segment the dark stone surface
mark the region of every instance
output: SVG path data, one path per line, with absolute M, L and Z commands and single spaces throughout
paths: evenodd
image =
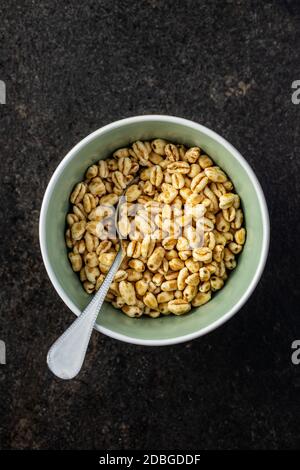
M 7 344 L 7 365 L 0 367 L 0 448 L 83 449 L 94 448 L 127 449 L 300 448 L 300 368 L 291 364 L 291 342 L 300 337 L 299 296 L 299 129 L 300 107 L 291 103 L 291 82 L 300 78 L 299 53 L 299 3 L 295 1 L 197 1 L 165 0 L 60 2 L 43 0 L 39 2 L 3 1 L 0 7 L 0 78 L 7 84 L 7 104 L 0 106 L 1 250 L 0 336 Z M 86 363 L 80 376 L 71 382 L 57 381 L 47 370 L 45 359 L 48 347 L 74 318 L 58 297 L 47 278 L 41 259 L 38 238 L 38 219 L 43 194 L 52 173 L 66 152 L 83 137 L 105 124 L 123 117 L 147 113 L 165 113 L 193 119 L 219 132 L 241 151 L 257 173 L 267 197 L 272 223 L 272 236 L 269 260 L 262 280 L 248 303 L 230 322 L 211 334 L 187 344 L 154 349 L 124 344 L 94 333 Z

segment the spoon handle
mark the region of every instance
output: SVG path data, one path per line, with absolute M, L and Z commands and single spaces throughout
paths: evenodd
M 70 326 L 56 341 L 49 350 L 47 357 L 47 363 L 50 370 L 58 377 L 62 379 L 71 379 L 75 377 L 81 369 L 95 321 L 101 308 L 112 281 L 121 263 L 123 255 L 121 247 L 111 267 L 108 272 L 103 283 L 100 288 L 86 308 Z

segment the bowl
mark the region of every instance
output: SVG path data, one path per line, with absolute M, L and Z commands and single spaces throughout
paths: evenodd
M 39 229 L 41 251 L 46 270 L 55 289 L 67 306 L 78 316 L 92 298 L 83 289 L 77 274 L 72 271 L 67 255 L 64 237 L 65 227 L 65 218 L 68 211 L 70 193 L 76 182 L 81 181 L 87 167 L 100 159 L 108 157 L 115 149 L 125 146 L 137 140 L 147 140 L 155 138 L 162 138 L 191 146 L 199 146 L 228 174 L 241 198 L 247 232 L 247 239 L 243 250 L 239 257 L 236 269 L 232 271 L 223 289 L 214 295 L 211 301 L 183 316 L 166 316 L 155 319 L 144 317 L 131 319 L 108 303 L 104 304 L 95 325 L 96 330 L 113 338 L 134 344 L 156 346 L 173 344 L 191 340 L 208 333 L 226 322 L 242 307 L 253 292 L 263 272 L 269 247 L 269 216 L 263 191 L 251 167 L 236 149 L 221 136 L 204 126 L 182 118 L 160 115 L 146 115 L 123 119 L 100 128 L 79 142 L 63 159 L 52 176 L 45 193 L 41 209 Z

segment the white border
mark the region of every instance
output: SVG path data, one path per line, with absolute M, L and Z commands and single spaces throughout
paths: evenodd
M 48 256 L 46 245 L 46 235 L 45 224 L 47 211 L 53 190 L 57 180 L 74 153 L 78 151 L 97 136 L 106 132 L 124 125 L 140 122 L 154 121 L 158 120 L 187 126 L 202 132 L 220 143 L 232 153 L 242 166 L 248 175 L 254 186 L 257 194 L 262 215 L 263 229 L 263 236 L 261 257 L 254 276 L 247 290 L 235 306 L 219 319 L 210 325 L 193 333 L 175 338 L 158 340 L 145 340 L 131 337 L 118 333 L 96 324 L 95 329 L 108 336 L 121 341 L 139 345 L 156 346 L 170 345 L 188 341 L 206 334 L 215 329 L 230 319 L 246 302 L 253 292 L 259 281 L 264 269 L 268 253 L 270 237 L 270 227 L 269 216 L 266 201 L 260 184 L 251 167 L 238 151 L 227 141 L 215 132 L 204 126 L 189 120 L 172 116 L 164 115 L 146 115 L 127 118 L 109 124 L 97 130 L 86 137 L 71 149 L 63 159 L 56 169 L 49 183 L 44 196 L 41 208 L 39 224 L 39 235 L 41 251 L 46 270 L 51 281 L 58 294 L 69 308 L 78 316 L 81 312 L 62 289 L 52 269 Z

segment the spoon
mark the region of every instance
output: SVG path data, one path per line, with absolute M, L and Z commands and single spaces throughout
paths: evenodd
M 88 305 L 72 324 L 68 328 L 56 341 L 51 347 L 47 356 L 47 363 L 50 370 L 58 377 L 62 379 L 73 379 L 80 371 L 85 358 L 87 349 L 94 325 L 113 279 L 119 268 L 123 258 L 124 252 L 120 242 L 120 248 L 100 288 Z M 121 204 L 124 202 L 125 199 L 123 195 L 119 201 L 116 212 L 115 225 L 120 239 L 121 237 L 118 228 L 117 219 Z

